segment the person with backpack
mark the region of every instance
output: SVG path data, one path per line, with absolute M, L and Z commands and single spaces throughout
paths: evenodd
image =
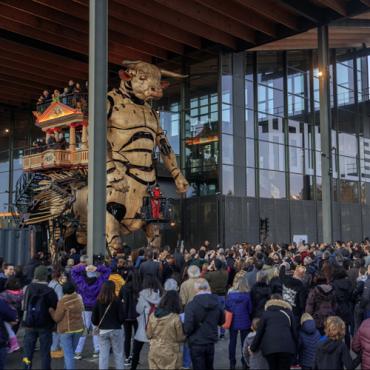
M 51 359 L 50 352 L 52 341 L 52 334 L 55 324 L 49 312 L 50 308 L 56 309 L 58 298 L 54 290 L 48 286 L 48 270 L 46 266 L 40 265 L 35 270 L 34 275 L 34 279 L 30 285 L 26 288 L 23 303 L 23 325 L 25 329 L 24 342 L 23 340 L 24 350 L 24 354 L 23 361 L 25 364 L 32 363 L 33 356 L 37 339 L 39 339 L 40 343 L 41 367 L 46 370 L 51 368 Z
M 138 303 L 137 302 L 136 310 L 139 315 L 137 319 L 138 323 L 138 328 L 136 332 L 134 337 L 132 362 L 131 369 L 136 370 L 139 360 L 141 351 L 144 344 L 149 342 L 149 339 L 147 338 L 146 331 L 150 316 L 154 313 L 160 301 L 162 293 L 162 288 L 158 279 L 153 276 L 145 275 L 143 282 L 142 289 L 139 294 Z
M 113 281 L 109 280 L 104 282 L 97 298 L 97 302 L 93 308 L 92 317 L 92 322 L 98 332 L 99 340 L 99 346 L 100 350 L 99 355 L 99 369 L 104 370 L 109 368 L 109 355 L 112 347 L 116 369 L 124 369 L 123 340 L 123 332 L 122 328 L 123 320 L 123 310 L 122 301 L 118 299 L 115 293 L 116 286 Z
M 321 335 L 324 335 L 324 328 L 325 320 L 330 316 L 335 315 L 337 307 L 336 300 L 335 291 L 332 285 L 328 284 L 326 278 L 323 274 L 319 274 L 315 280 L 316 286 L 311 289 L 307 298 L 305 312 L 309 313 L 315 320 L 316 326 L 319 331 Z
M 3 370 L 5 367 L 6 357 L 8 352 L 8 348 L 9 342 L 8 332 L 5 326 L 5 322 L 15 322 L 17 319 L 17 315 L 16 310 L 13 309 L 4 299 L 0 299 L 0 370 Z

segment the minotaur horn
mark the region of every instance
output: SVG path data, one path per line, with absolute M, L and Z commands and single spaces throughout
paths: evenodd
M 124 60 L 123 62 L 122 60 L 122 65 L 126 67 L 129 67 L 131 65 L 138 64 L 142 62 L 143 61 L 137 60 L 133 61 L 129 60 Z
M 187 78 L 188 76 L 189 75 L 184 75 L 169 71 L 164 69 L 160 69 L 161 75 L 165 77 L 182 78 Z

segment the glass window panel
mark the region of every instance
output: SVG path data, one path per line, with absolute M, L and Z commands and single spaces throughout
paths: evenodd
M 246 139 L 246 162 L 248 167 L 255 167 L 255 163 L 254 140 L 252 139 Z
M 271 171 L 263 170 L 259 170 L 260 190 L 260 197 L 265 198 L 272 198 L 277 199 L 286 197 L 285 176 L 284 172 Z
M 160 111 L 160 122 L 161 126 L 166 133 L 168 139 L 176 155 L 180 153 L 180 141 L 179 132 L 180 118 L 180 114 L 176 112 L 166 111 Z M 179 108 L 178 104 L 176 108 Z
M 0 192 L 7 192 L 9 189 L 9 172 L 2 172 L 4 173 L 0 173 Z
M 370 205 L 370 183 L 366 182 L 362 182 L 361 185 L 361 201 L 363 204 Z
M 282 90 L 275 89 L 270 87 L 270 86 L 258 84 L 258 111 L 262 113 L 273 114 L 273 115 L 282 116 L 284 115 L 284 95 Z
M 251 197 L 255 197 L 256 196 L 255 187 L 255 169 L 253 168 L 248 168 L 246 169 L 247 183 L 247 196 Z
M 8 210 L 8 201 L 9 201 L 8 197 L 8 193 L 1 193 L 0 191 L 0 212 L 7 212 Z
M 246 108 L 253 109 L 254 109 L 254 103 L 253 86 L 253 82 L 248 80 L 246 80 L 245 83 L 245 102 Z
M 339 162 L 340 178 L 342 179 L 358 181 L 358 176 L 357 159 L 353 157 L 339 156 Z
M 361 173 L 361 181 L 366 182 L 370 182 L 370 139 L 360 137 L 360 153 Z
M 313 177 L 311 176 L 306 175 L 290 174 L 290 199 L 295 200 L 312 200 L 313 198 Z
M 262 140 L 284 144 L 284 137 L 283 120 L 281 117 L 277 117 L 269 115 L 266 115 L 258 113 L 258 129 L 259 139 Z
M 222 102 L 230 104 L 232 103 L 232 55 L 233 54 L 230 53 L 222 55 L 221 60 L 222 58 L 222 78 L 221 82 L 222 88 L 221 86 L 222 92 L 221 91 L 222 97 Z
M 232 195 L 234 192 L 234 170 L 233 166 L 224 165 L 223 164 L 222 169 L 223 194 L 228 195 Z
M 336 65 L 336 72 L 337 94 L 337 98 L 338 106 L 343 105 L 350 104 L 354 104 L 354 80 L 353 59 L 339 62 Z
M 292 120 L 289 120 L 288 125 L 288 127 L 289 145 L 302 148 L 303 146 L 303 137 L 302 126 L 300 122 Z
M 339 132 L 338 135 L 338 140 L 339 145 L 338 147 L 340 156 L 341 155 L 355 157 L 357 156 L 357 139 L 355 135 L 346 134 L 346 133 Z
M 1 152 L 0 153 L 0 172 L 4 172 L 9 171 L 9 152 L 7 151 L 3 151 Z
M 232 110 L 232 105 L 222 104 L 222 131 L 225 133 L 232 134 L 233 132 L 233 125 Z
M 294 147 L 290 146 L 289 149 L 289 160 L 290 172 L 303 174 L 304 166 L 304 150 L 298 147 Z
M 350 181 L 340 180 L 340 201 L 344 203 L 357 203 L 359 200 L 358 187 L 358 183 L 356 182 Z
M 271 143 L 272 142 L 259 141 L 259 160 L 260 168 L 267 169 L 285 171 L 285 163 L 284 146 L 279 144 Z
M 222 135 L 222 154 L 223 158 L 222 159 L 224 164 L 233 164 L 233 151 L 234 147 L 233 142 L 233 136 L 229 135 Z
M 247 109 L 245 110 L 246 128 L 246 136 L 252 138 L 254 138 L 254 111 L 249 109 Z
M 257 82 L 262 83 L 281 90 L 283 89 L 283 55 L 281 52 L 277 52 L 259 52 L 257 55 Z

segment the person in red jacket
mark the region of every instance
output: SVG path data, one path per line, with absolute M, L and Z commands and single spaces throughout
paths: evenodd
M 365 319 L 361 324 L 353 339 L 352 344 L 352 350 L 357 353 L 361 353 L 361 369 L 370 369 L 370 319 Z

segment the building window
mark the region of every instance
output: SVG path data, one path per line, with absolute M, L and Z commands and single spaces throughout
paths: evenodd
M 263 170 L 259 170 L 260 193 L 260 197 L 265 198 L 272 198 L 277 199 L 282 198 L 286 198 L 285 174 L 284 172 L 273 171 Z

